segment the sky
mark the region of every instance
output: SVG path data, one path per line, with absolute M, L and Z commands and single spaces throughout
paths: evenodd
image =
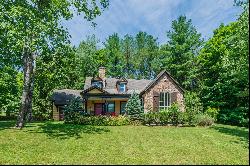
M 191 19 L 193 24 L 205 40 L 209 39 L 212 35 L 214 30 L 222 23 L 227 24 L 236 20 L 241 12 L 241 8 L 234 5 L 234 0 L 110 0 L 110 4 L 108 8 L 103 11 L 102 15 L 98 16 L 94 21 L 98 25 L 95 27 L 91 26 L 91 22 L 84 20 L 82 15 L 78 16 L 74 16 L 71 20 L 62 22 L 62 25 L 67 28 L 71 37 L 71 45 L 78 46 L 81 41 L 85 40 L 88 35 L 94 34 L 100 41 L 100 46 L 108 37 L 114 33 L 118 33 L 120 37 L 122 37 L 127 34 L 135 36 L 139 31 L 144 31 L 157 38 L 158 43 L 162 44 L 166 43 L 168 39 L 166 35 L 167 31 L 171 30 L 171 23 L 181 15 L 186 15 L 188 19 Z

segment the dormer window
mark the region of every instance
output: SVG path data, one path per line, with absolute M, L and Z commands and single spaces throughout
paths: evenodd
M 103 88 L 103 82 L 101 78 L 99 77 L 96 77 L 92 78 L 91 82 L 91 86 L 95 86 L 101 88 Z
M 119 86 L 119 92 L 126 92 L 126 83 L 120 83 Z
M 119 92 L 123 92 L 122 93 L 127 91 L 127 80 L 124 78 L 119 78 L 121 79 L 117 80 L 117 89 Z
M 102 88 L 103 86 L 101 81 L 93 81 L 92 84 L 92 86 L 96 86 L 97 87 Z

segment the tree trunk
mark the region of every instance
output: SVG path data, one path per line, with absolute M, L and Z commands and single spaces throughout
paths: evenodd
M 34 59 L 32 54 L 30 50 L 28 49 L 25 51 L 24 52 L 23 60 L 24 66 L 23 70 L 24 72 L 24 82 L 22 96 L 21 100 L 21 104 L 18 117 L 17 118 L 16 128 L 20 128 L 20 129 L 24 126 L 25 120 L 27 113 L 31 113 L 32 107 L 32 96 L 33 82 L 32 84 L 33 78 L 33 65 Z

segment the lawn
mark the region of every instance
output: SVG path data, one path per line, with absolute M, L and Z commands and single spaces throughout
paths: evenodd
M 61 122 L 30 123 L 22 130 L 12 129 L 14 122 L 8 121 L 0 121 L 0 164 L 248 164 L 249 160 L 249 148 L 248 144 L 249 140 L 248 134 L 249 130 L 245 128 L 223 125 L 216 125 L 210 128 L 194 127 L 158 127 L 136 126 L 94 126 L 65 125 Z

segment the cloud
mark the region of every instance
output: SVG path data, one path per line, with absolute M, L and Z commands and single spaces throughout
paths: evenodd
M 203 37 L 207 38 L 211 36 L 214 29 L 218 27 L 222 23 L 226 24 L 235 20 L 236 20 L 237 16 L 242 10 L 238 7 L 233 6 L 233 0 L 110 0 L 110 4 L 109 9 L 105 10 L 102 14 L 94 20 L 97 24 L 96 28 L 91 27 L 90 23 L 83 19 L 83 16 L 75 16 L 72 20 L 63 22 L 63 25 L 67 28 L 72 37 L 72 44 L 77 46 L 82 40 L 85 40 L 87 35 L 95 34 L 102 42 L 110 35 L 116 32 L 121 36 L 127 34 L 134 35 L 140 31 L 145 31 L 158 38 L 158 43 L 164 43 L 167 41 L 166 32 L 171 29 L 171 22 L 180 15 L 184 14 L 191 19 L 194 25 L 200 33 L 202 33 Z

